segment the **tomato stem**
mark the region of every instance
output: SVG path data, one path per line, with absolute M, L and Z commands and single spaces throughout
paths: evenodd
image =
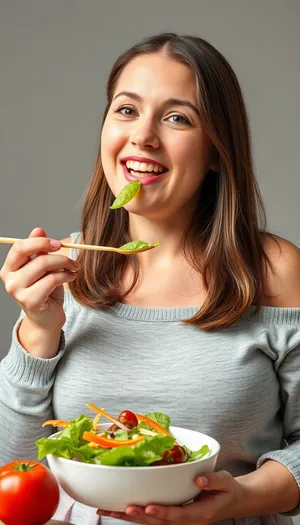
M 29 461 L 25 462 L 20 462 L 15 466 L 13 467 L 13 471 L 14 470 L 22 472 L 30 471 L 34 469 L 36 465 L 34 465 L 36 464 L 30 465 Z

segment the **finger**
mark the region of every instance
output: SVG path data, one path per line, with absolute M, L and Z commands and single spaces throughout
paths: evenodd
M 47 238 L 47 236 L 46 232 L 43 228 L 39 227 L 35 227 L 31 232 L 28 237 L 30 238 L 35 237 L 43 237 Z M 39 252 L 34 255 L 30 257 L 32 259 L 37 258 L 42 255 L 44 255 L 44 252 Z
M 130 516 L 123 512 L 118 512 L 106 511 L 99 509 L 97 512 L 98 515 L 107 517 L 111 517 L 117 519 L 119 519 L 126 522 L 133 523 L 137 523 L 143 525 L 149 525 L 145 523 L 145 518 L 143 521 L 142 517 L 138 517 L 134 518 Z
M 25 264 L 31 260 L 31 256 L 36 254 L 40 252 L 46 253 L 55 251 L 60 249 L 61 245 L 60 241 L 55 240 L 44 237 L 30 237 L 16 242 L 10 250 L 8 254 L 3 268 L 2 269 L 3 272 L 14 272 L 22 268 Z
M 180 523 L 184 524 L 190 522 L 194 522 L 201 523 L 209 521 L 209 517 L 212 513 L 212 504 L 210 501 L 209 505 L 204 506 L 201 502 L 193 502 L 180 506 L 170 506 L 150 505 L 146 506 L 145 511 L 146 516 L 150 516 L 154 517 L 158 520 L 163 523 L 164 522 L 169 524 L 173 523 L 178 525 Z
M 141 521 L 143 524 L 148 525 L 163 525 L 161 524 L 167 525 L 165 519 L 161 518 L 158 514 L 153 515 L 145 512 L 146 508 L 133 505 L 131 505 L 127 507 L 126 511 L 126 515 L 127 515 L 132 519 L 137 520 L 141 520 L 137 522 L 139 523 Z M 168 520 L 168 525 L 169 525 L 174 522 L 172 522 Z M 158 507 L 155 504 L 154 507 Z M 178 523 L 175 525 L 179 525 Z
M 26 306 L 26 309 L 34 311 L 35 309 L 39 309 L 41 305 L 46 304 L 47 301 L 52 292 L 59 286 L 65 283 L 70 282 L 76 279 L 77 274 L 75 272 L 61 271 L 52 272 L 36 282 L 34 285 L 27 289 L 23 289 L 17 293 L 14 297 L 19 302 L 21 306 Z
M 37 227 L 33 229 L 29 235 L 30 239 L 32 237 L 47 237 L 47 235 L 44 229 L 40 227 Z M 32 258 L 36 258 L 43 254 L 43 252 L 39 252 Z
M 174 524 L 175 525 L 191 523 L 195 523 L 199 524 L 210 523 L 217 521 L 216 517 L 219 511 L 222 507 L 222 503 L 218 503 L 211 498 L 204 502 L 196 502 L 180 507 L 172 506 L 168 507 L 164 507 L 156 505 L 150 505 L 145 508 L 146 517 L 150 512 L 153 517 L 153 513 L 155 510 L 155 515 L 159 523 L 166 525 Z
M 201 474 L 196 477 L 195 482 L 200 489 L 205 491 L 215 491 L 228 492 L 231 488 L 234 481 L 233 477 L 229 472 L 225 471 L 220 471 L 216 472 L 212 472 L 206 473 L 202 475 Z
M 160 522 L 165 521 L 169 523 L 172 522 L 177 522 L 187 523 L 187 522 L 197 518 L 200 520 L 199 511 L 195 512 L 195 509 L 190 509 L 191 505 L 195 505 L 194 503 L 194 504 L 182 506 L 184 507 L 170 506 L 166 507 L 158 505 L 148 505 L 145 509 L 145 513 L 147 517 L 155 518 L 156 522 Z
M 47 255 L 43 254 L 37 259 L 32 260 L 16 273 L 16 279 L 18 282 L 18 286 L 23 288 L 27 288 L 31 286 L 45 275 L 48 273 L 59 270 L 63 270 L 74 271 L 78 270 L 80 265 L 75 261 L 72 260 L 65 256 L 57 255 Z
M 45 237 L 47 237 L 46 233 L 44 229 L 40 227 L 35 227 L 30 233 L 28 236 L 28 238 Z M 30 260 L 32 260 L 31 259 L 39 256 L 42 252 L 35 254 L 27 259 Z
M 203 502 L 200 501 L 182 506 L 170 506 L 166 507 L 158 505 L 148 505 L 145 509 L 145 515 L 161 520 L 186 523 L 195 520 L 203 521 L 210 520 L 216 511 L 215 506 L 217 505 L 211 501 Z M 206 473 L 197 477 L 195 481 L 198 486 L 203 490 L 226 492 L 230 491 L 232 485 L 233 479 L 230 473 L 225 471 L 221 471 L 214 473 Z
M 46 233 L 44 229 L 40 227 L 35 227 L 30 233 L 28 237 L 28 238 L 35 237 L 46 237 Z
M 135 523 L 143 525 L 167 525 L 166 523 L 159 519 L 152 518 L 145 515 L 144 508 L 136 506 L 131 506 L 127 507 L 126 512 L 115 512 L 107 511 L 99 509 L 96 513 L 100 515 L 120 519 L 124 521 L 128 521 L 131 523 Z M 169 522 L 168 525 L 172 525 Z

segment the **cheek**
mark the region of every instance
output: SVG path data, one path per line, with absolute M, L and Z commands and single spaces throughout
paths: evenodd
M 210 146 L 208 140 L 204 134 L 196 136 L 186 135 L 183 139 L 179 136 L 177 141 L 172 140 L 169 151 L 174 165 L 182 166 L 186 169 L 200 171 L 205 170 L 208 162 Z
M 124 134 L 120 128 L 121 127 L 108 122 L 104 124 L 101 136 L 101 154 L 103 165 L 105 164 L 114 162 L 122 147 L 125 141 Z

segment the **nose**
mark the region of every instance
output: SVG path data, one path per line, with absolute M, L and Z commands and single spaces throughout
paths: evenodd
M 131 134 L 130 141 L 132 145 L 136 146 L 141 149 L 157 149 L 160 145 L 160 141 L 158 136 L 157 131 L 154 126 L 150 119 L 147 121 L 143 120 L 137 122 L 135 127 Z

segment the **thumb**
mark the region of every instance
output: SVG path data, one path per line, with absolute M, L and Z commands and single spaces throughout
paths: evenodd
M 195 482 L 200 489 L 206 491 L 204 490 L 211 491 L 220 491 L 225 492 L 230 491 L 233 483 L 234 479 L 229 472 L 225 471 L 219 471 L 217 472 L 210 472 L 203 474 L 198 475 L 195 480 Z
M 40 227 L 35 227 L 30 233 L 28 237 L 30 238 L 35 237 L 47 237 L 46 233 L 44 229 Z

